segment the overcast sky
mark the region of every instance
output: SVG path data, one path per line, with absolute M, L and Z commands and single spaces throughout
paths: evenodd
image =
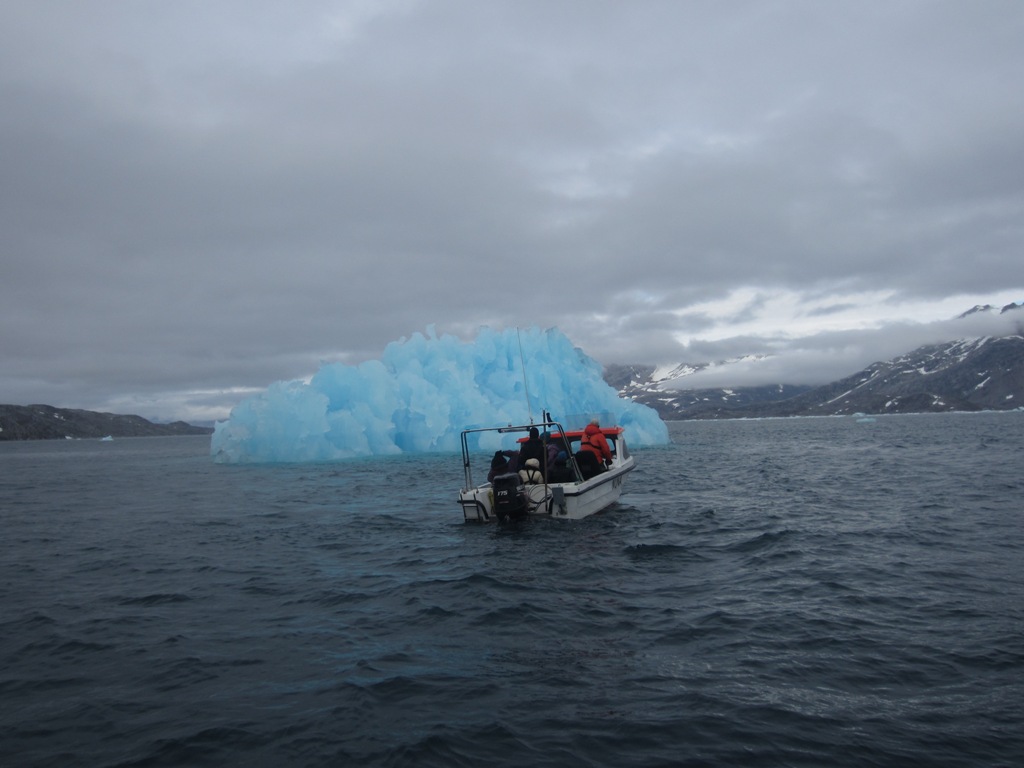
M 289 0 L 0 0 L 0 402 L 112 410 L 154 418 L 221 419 L 238 399 L 275 381 L 309 376 L 324 361 L 358 362 L 379 356 L 386 343 L 428 328 L 469 338 L 479 326 L 556 326 L 602 363 L 697 362 L 750 354 L 774 356 L 730 383 L 823 383 L 951 332 L 947 320 L 977 303 L 1024 301 L 1024 6 L 1020 0 L 815 0 L 612 2 L 608 0 Z

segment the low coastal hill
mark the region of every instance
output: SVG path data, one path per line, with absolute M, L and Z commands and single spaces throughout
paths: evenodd
M 158 436 L 203 435 L 213 433 L 212 428 L 196 426 L 180 421 L 167 424 L 154 423 L 135 415 L 121 415 L 74 409 L 57 408 L 49 405 L 0 405 L 0 440 L 71 439 L 101 438 L 107 436 L 116 438 Z

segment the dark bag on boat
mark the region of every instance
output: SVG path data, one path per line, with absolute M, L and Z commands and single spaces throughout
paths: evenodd
M 518 474 L 505 474 L 494 477 L 492 482 L 493 502 L 493 509 L 498 518 L 499 522 L 504 522 L 509 519 L 520 519 L 526 516 L 526 499 L 521 488 L 521 481 Z
M 575 454 L 576 461 L 584 480 L 587 480 L 601 473 L 603 469 L 596 454 L 593 451 L 582 449 Z

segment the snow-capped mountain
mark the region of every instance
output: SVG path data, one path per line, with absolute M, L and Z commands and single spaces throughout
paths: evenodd
M 674 366 L 608 366 L 604 378 L 624 396 L 655 408 L 665 420 L 806 415 L 872 414 L 949 411 L 1004 410 L 1024 408 L 1024 316 L 1015 335 L 958 339 L 917 349 L 887 361 L 874 363 L 856 374 L 820 387 L 786 385 L 696 390 L 663 390 L 664 383 L 710 366 L 712 364 L 685 364 Z M 958 317 L 998 311 L 990 306 L 977 306 Z M 1012 304 L 998 310 L 1001 314 L 1022 309 L 1022 305 Z M 729 365 L 728 360 L 715 365 Z
M 681 364 L 676 366 L 633 366 L 615 365 L 607 366 L 604 373 L 605 380 L 619 391 L 620 396 L 645 404 L 657 410 L 663 419 L 674 420 L 698 417 L 695 414 L 724 408 L 729 409 L 743 406 L 776 402 L 790 398 L 808 390 L 810 386 L 779 384 L 754 387 L 743 387 L 716 389 L 664 389 L 663 384 L 707 368 L 712 364 Z M 715 364 L 720 366 L 729 365 L 728 360 Z

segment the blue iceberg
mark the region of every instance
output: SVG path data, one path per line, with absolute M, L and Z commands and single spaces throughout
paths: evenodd
M 276 382 L 260 395 L 244 400 L 232 410 L 227 421 L 216 423 L 210 450 L 215 460 L 223 463 L 332 461 L 346 458 L 418 452 L 459 452 L 462 429 L 542 420 L 544 411 L 568 428 L 581 427 L 591 418 L 600 418 L 603 425 L 621 424 L 631 447 L 668 444 L 668 428 L 653 409 L 618 397 L 616 391 L 602 379 L 602 368 L 558 330 L 482 329 L 474 341 L 466 343 L 451 335 L 436 336 L 432 326 L 426 332 L 387 345 L 381 358 L 355 366 L 339 363 L 325 364 L 309 381 Z M 479 443 L 476 447 L 490 451 L 504 446 Z

